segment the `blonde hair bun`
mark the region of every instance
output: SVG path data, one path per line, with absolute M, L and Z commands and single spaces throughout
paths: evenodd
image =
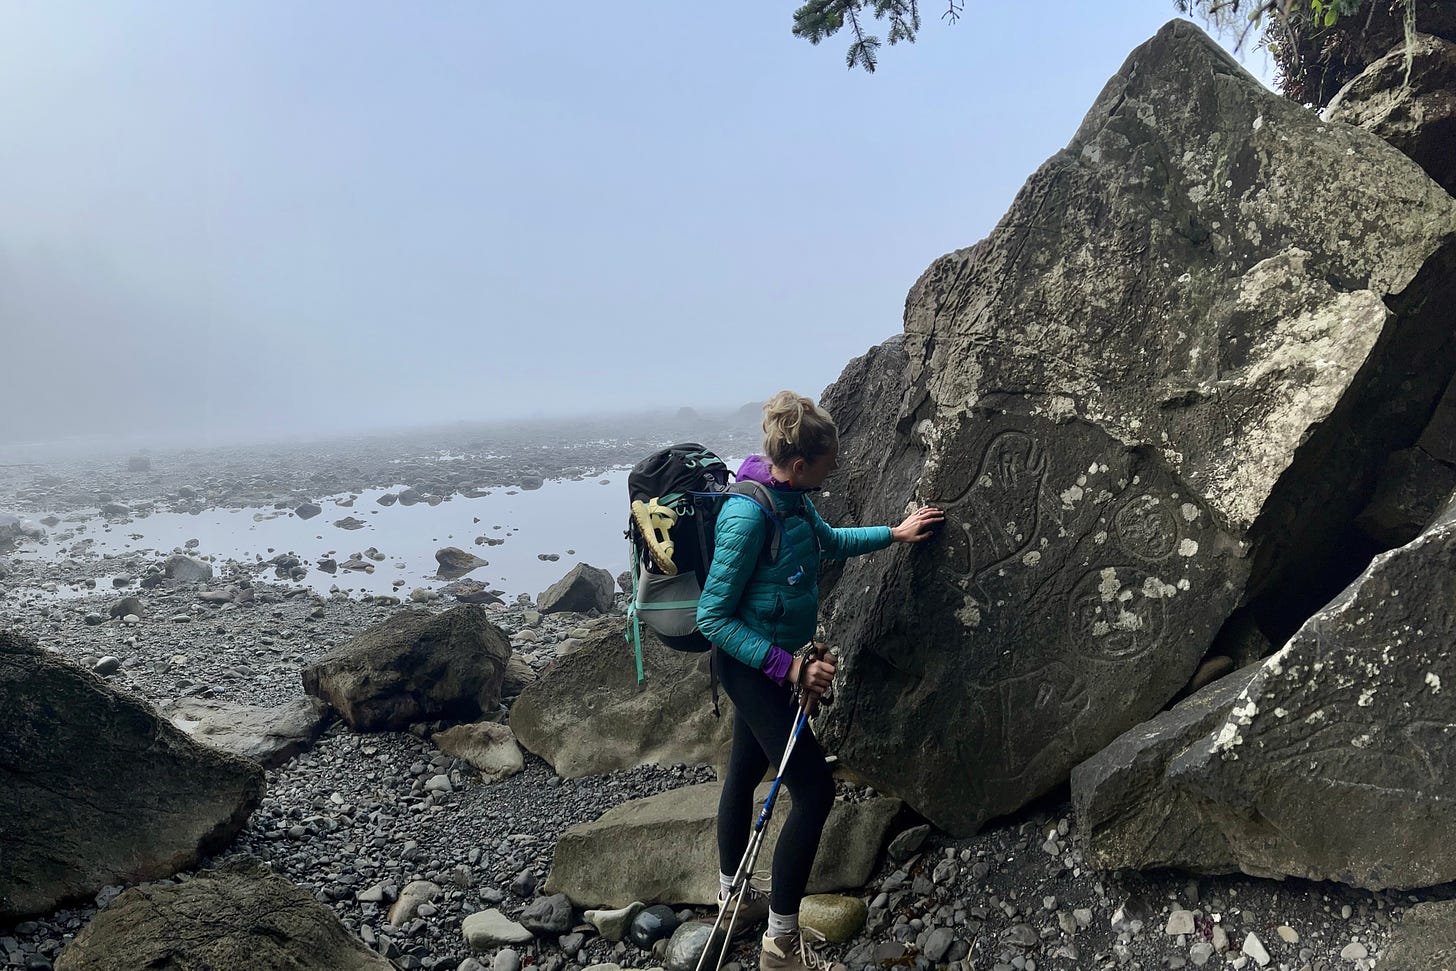
M 838 447 L 837 429 L 830 415 L 811 399 L 788 390 L 783 390 L 772 396 L 763 406 L 764 453 L 773 464 L 782 468 L 788 466 L 796 457 L 811 462 Z

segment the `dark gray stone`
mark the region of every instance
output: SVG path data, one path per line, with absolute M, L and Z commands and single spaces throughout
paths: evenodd
M 560 580 L 553 584 L 537 597 L 537 609 L 544 614 L 563 611 L 586 612 L 590 610 L 609 611 L 614 604 L 615 584 L 610 572 L 583 563 L 575 566 Z
M 307 520 L 320 515 L 322 511 L 322 507 L 312 502 L 304 502 L 295 508 L 294 512 L 300 519 Z
M 445 547 L 436 551 L 435 556 L 438 566 L 437 574 L 442 578 L 451 579 L 457 579 L 474 570 L 487 565 L 488 562 L 456 547 Z
M 92 898 L 102 887 L 169 876 L 228 844 L 264 795 L 263 771 L 256 764 L 203 747 L 170 725 L 148 703 L 115 690 L 94 675 L 10 632 L 0 632 L 0 709 L 7 713 L 0 725 L 0 861 L 0 924 L 52 911 L 63 902 Z
M 1381 472 L 1369 504 L 1356 519 L 1357 526 L 1384 550 L 1409 543 L 1431 522 L 1456 487 L 1456 468 L 1439 461 L 1417 446 L 1394 453 L 1387 461 Z
M 876 788 L 899 795 L 938 827 L 961 836 L 1065 782 L 1071 768 L 1162 708 L 1186 684 L 1234 606 L 1272 589 L 1307 595 L 1306 578 L 1356 513 L 1386 455 L 1415 439 L 1456 365 L 1442 290 L 1456 285 L 1456 202 L 1407 158 L 1367 132 L 1325 122 L 1264 88 L 1191 23 L 1176 20 L 1135 51 L 1104 90 L 1067 148 L 1041 166 L 988 239 L 935 261 L 911 290 L 905 307 L 905 396 L 894 414 L 841 430 L 841 453 L 879 456 L 875 477 L 853 487 L 854 522 L 896 523 L 910 504 L 937 503 L 949 513 L 939 538 L 848 561 L 828 603 L 830 639 L 843 646 L 838 702 L 821 719 L 827 745 Z
M 404 610 L 323 656 L 300 672 L 305 692 L 326 701 L 355 731 L 402 731 L 412 723 L 437 720 L 459 722 L 474 721 L 496 709 L 511 650 L 508 637 L 490 621 L 482 608 L 466 604 L 437 615 L 424 610 Z
M 568 931 L 572 925 L 572 903 L 565 893 L 536 898 L 523 910 L 518 919 L 519 923 L 539 936 L 550 934 L 560 935 Z

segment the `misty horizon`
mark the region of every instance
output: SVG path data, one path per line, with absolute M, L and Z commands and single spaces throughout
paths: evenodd
M 1056 18 L 1038 31 L 1038 61 L 1059 69 L 1028 71 L 1018 50 L 1025 23 L 1014 9 L 978 8 L 974 27 L 927 25 L 918 43 L 888 50 L 876 75 L 845 71 L 839 44 L 811 46 L 789 34 L 791 8 L 764 2 L 721 12 L 660 2 L 624 12 L 589 6 L 562 20 L 536 8 L 368 3 L 160 5 L 121 0 L 100 7 L 58 0 L 0 7 L 0 122 L 11 135 L 0 149 L 0 336 L 10 365 L 0 388 L 0 442 L 179 439 L 202 443 L 321 436 L 465 421 L 551 418 L 681 407 L 733 407 L 787 388 L 817 397 L 850 361 L 901 330 L 905 293 L 935 258 L 985 237 L 1028 176 L 1070 138 L 1108 76 L 1176 11 L 1171 1 L 1139 0 L 1088 19 Z

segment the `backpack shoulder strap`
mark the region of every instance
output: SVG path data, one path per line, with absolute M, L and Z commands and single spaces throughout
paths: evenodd
M 758 505 L 770 521 L 770 538 L 765 550 L 768 563 L 776 562 L 780 551 L 782 535 L 782 521 L 776 509 L 772 495 L 766 486 L 754 480 L 745 479 L 736 481 L 728 487 L 727 491 L 731 494 L 738 495 L 748 499 Z

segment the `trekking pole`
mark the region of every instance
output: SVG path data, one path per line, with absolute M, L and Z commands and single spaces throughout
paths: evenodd
M 748 847 L 733 877 L 728 898 L 737 897 L 714 968 L 722 967 L 732 943 L 732 935 L 743 901 L 745 889 L 760 852 L 784 773 L 797 741 L 808 719 L 812 699 L 806 694 L 804 701 L 796 714 L 792 730 L 776 775 L 755 823 Z M 726 907 L 720 909 L 695 971 L 702 971 L 708 952 L 713 949 L 714 938 L 726 912 Z

